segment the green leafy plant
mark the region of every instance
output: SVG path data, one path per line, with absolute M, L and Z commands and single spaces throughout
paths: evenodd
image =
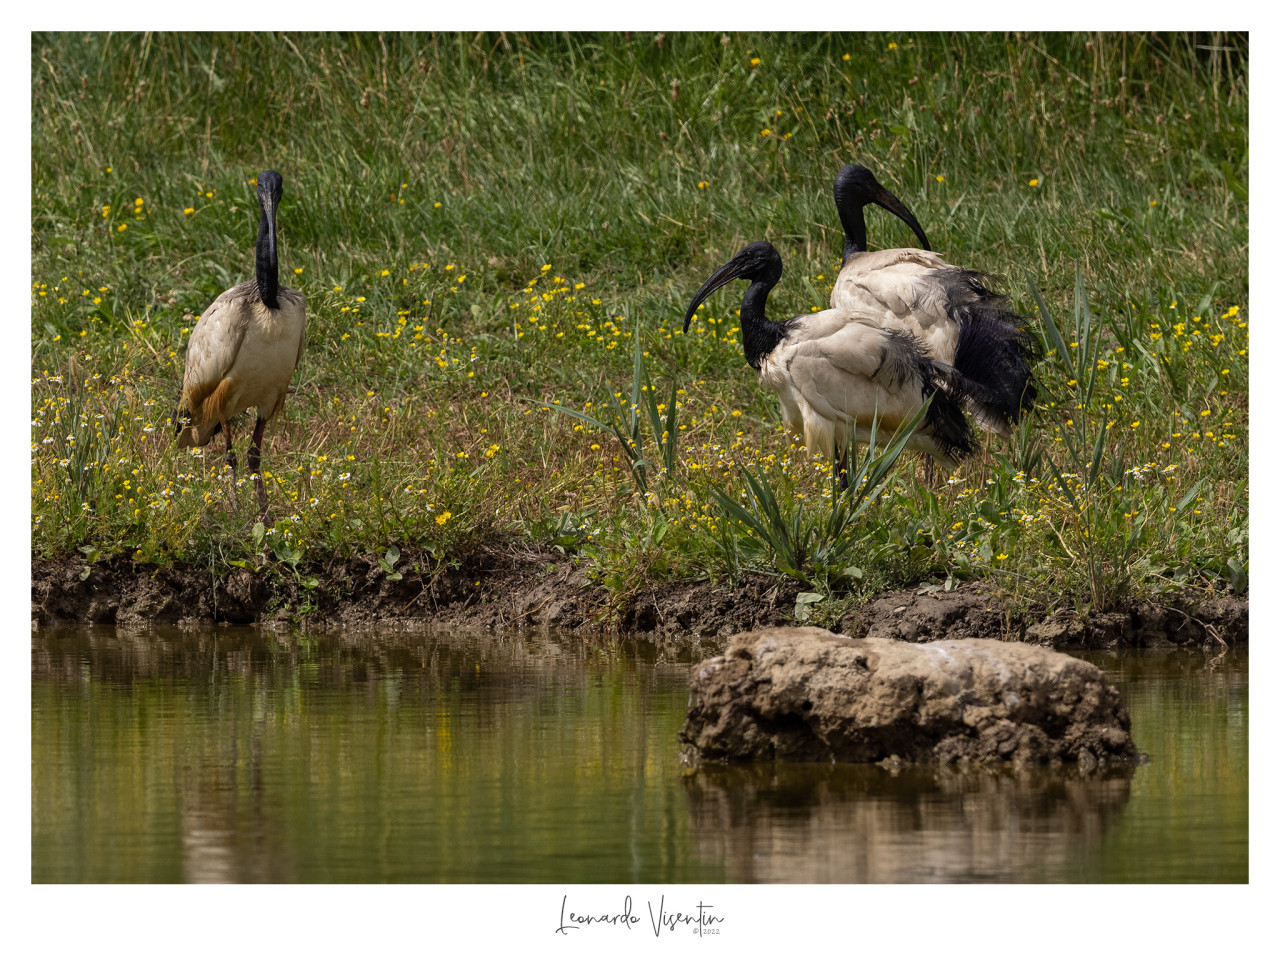
M 102 554 L 94 545 L 85 545 L 78 548 L 83 555 L 85 564 L 79 575 L 81 581 L 88 579 L 91 573 L 93 564 L 96 563 Z
M 541 518 L 523 523 L 517 527 L 531 538 L 550 546 L 567 555 L 576 552 L 589 537 L 587 527 L 591 519 L 597 515 L 597 510 L 591 509 L 579 514 L 569 510 L 557 513 L 550 512 L 543 501 L 538 499 L 544 514 Z
M 643 357 L 639 329 L 633 333 L 633 369 L 630 401 L 622 410 L 614 398 L 610 397 L 601 402 L 612 410 L 612 419 L 603 420 L 556 403 L 541 402 L 544 406 L 578 420 L 596 429 L 614 434 L 628 461 L 629 472 L 642 494 L 649 492 L 649 477 L 655 468 L 655 461 L 648 459 L 645 453 L 641 409 L 645 411 L 657 456 L 658 474 L 670 475 L 674 473 L 677 454 L 678 437 L 677 414 L 677 382 L 673 379 L 664 420 Z
M 281 536 L 276 538 L 271 545 L 271 549 L 279 564 L 285 565 L 291 570 L 296 582 L 304 589 L 315 589 L 318 585 L 318 578 L 313 575 L 302 576 L 300 569 L 303 559 L 303 550 L 301 545 L 293 543 Z
M 384 555 L 379 558 L 379 564 L 386 575 L 389 581 L 400 581 L 403 577 L 401 573 L 394 568 L 401 555 L 399 549 L 393 545 L 388 547 Z
M 806 582 L 846 563 L 856 543 L 851 531 L 854 523 L 875 500 L 907 442 L 922 422 L 928 407 L 927 401 L 912 418 L 901 425 L 882 454 L 874 455 L 879 418 L 874 420 L 870 429 L 870 443 L 860 459 L 855 446 L 850 448 L 850 469 L 847 488 L 842 488 L 837 468 L 832 468 L 830 493 L 827 507 L 816 513 L 807 510 L 800 501 L 783 506 L 766 475 L 739 468 L 745 483 L 749 506 L 745 506 L 714 485 L 709 490 L 728 522 L 741 526 L 770 556 L 773 567 L 784 574 Z

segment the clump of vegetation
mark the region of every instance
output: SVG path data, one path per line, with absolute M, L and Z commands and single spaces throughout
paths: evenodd
M 1084 609 L 1170 589 L 1245 590 L 1248 570 L 1247 53 L 1243 37 L 1135 36 L 621 35 L 339 36 L 53 34 L 33 36 L 32 510 L 36 554 L 273 569 L 305 584 L 322 561 L 360 557 L 398 573 L 401 552 L 454 561 L 482 538 L 511 533 L 585 557 L 620 596 L 659 579 L 778 572 L 806 580 L 798 612 L 919 580 L 983 579 L 1009 591 L 1060 591 Z M 789 280 L 774 293 L 779 314 L 826 307 L 843 240 L 829 192 L 834 171 L 851 159 L 864 163 L 909 204 L 947 259 L 1003 275 L 1018 308 L 1038 318 L 1048 358 L 1037 370 L 1044 403 L 1011 442 L 994 441 L 932 490 L 905 456 L 882 472 L 870 454 L 849 496 L 782 431 L 775 402 L 744 363 L 732 298 L 702 309 L 682 335 L 682 309 L 710 269 L 750 240 L 768 237 L 784 254 Z M 308 296 L 308 347 L 265 455 L 275 528 L 254 525 L 215 449 L 176 451 L 171 430 L 192 316 L 251 271 L 256 210 L 250 181 L 265 167 L 284 174 L 281 275 Z M 887 215 L 869 223 L 876 247 L 912 244 L 903 226 Z

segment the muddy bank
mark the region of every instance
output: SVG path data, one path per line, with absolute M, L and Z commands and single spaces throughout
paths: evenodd
M 542 625 L 658 640 L 723 638 L 738 632 L 794 622 L 795 596 L 804 588 L 795 580 L 747 576 L 734 591 L 715 583 L 681 581 L 656 584 L 617 601 L 590 579 L 583 564 L 558 553 L 519 546 L 495 546 L 476 550 L 462 563 L 392 580 L 376 561 L 356 559 L 310 568 L 296 576 L 286 570 L 237 568 L 220 577 L 195 567 L 154 568 L 122 557 L 87 565 L 79 556 L 60 560 L 32 559 L 31 619 L 36 624 L 98 623 L 115 625 L 249 623 L 296 623 L 353 626 L 436 623 L 495 626 Z M 968 583 L 948 593 L 930 586 L 881 594 L 831 625 L 834 632 L 918 642 L 975 637 L 1032 642 L 1053 647 L 1153 646 L 1175 644 L 1246 644 L 1248 636 L 1248 597 L 1175 595 L 1157 603 L 1134 601 L 1116 611 L 1083 616 L 1055 605 L 1051 597 L 1016 608 L 981 583 Z

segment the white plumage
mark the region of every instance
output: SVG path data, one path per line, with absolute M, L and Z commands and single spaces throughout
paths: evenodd
M 252 407 L 267 422 L 282 408 L 289 382 L 303 351 L 305 325 L 305 298 L 300 292 L 286 288 L 278 289 L 278 309 L 268 308 L 263 302 L 254 281 L 246 281 L 222 293 L 202 314 L 188 342 L 183 388 L 183 401 L 193 421 L 179 433 L 179 447 L 204 446 L 229 419 Z
M 880 326 L 872 316 L 846 310 L 832 309 L 792 319 L 786 337 L 760 362 L 760 382 L 779 396 L 785 425 L 802 439 L 812 455 L 827 459 L 838 458 L 851 443 L 870 443 L 872 423 L 877 417 L 881 447 L 888 435 L 918 412 L 934 386 L 915 349 Z M 928 453 L 946 467 L 953 467 L 959 458 L 957 447 L 942 440 L 928 426 L 913 433 L 904 446 Z
M 255 482 L 263 520 L 270 525 L 265 491 L 260 472 L 261 443 L 265 426 L 283 407 L 289 383 L 301 356 L 305 337 L 305 299 L 301 292 L 278 285 L 275 218 L 282 191 L 282 178 L 271 170 L 259 176 L 258 195 L 261 211 L 256 252 L 256 277 L 222 293 L 203 313 L 189 338 L 179 411 L 178 447 L 205 446 L 220 430 L 225 434 L 225 457 L 234 477 L 236 462 L 229 423 L 234 416 L 250 408 L 256 408 L 257 418 L 249 454 L 249 466 Z
M 1005 299 L 987 287 L 983 274 L 951 265 L 930 249 L 928 239 L 912 213 L 863 166 L 845 165 L 837 175 L 833 192 L 845 235 L 843 265 L 831 293 L 832 308 L 856 310 L 873 315 L 881 326 L 910 334 L 925 347 L 932 358 L 952 367 L 959 376 L 950 387 L 983 429 L 1007 438 L 1024 413 L 1033 406 L 1036 390 L 1030 366 L 1039 356 L 1039 343 L 1026 329 L 1026 319 L 1007 308 Z M 863 207 L 875 203 L 902 219 L 916 234 L 924 248 L 868 251 Z
M 881 326 L 898 329 L 910 334 L 922 343 L 937 360 L 953 364 L 958 336 L 958 323 L 947 313 L 944 287 L 932 278 L 932 272 L 950 267 L 937 253 L 916 249 L 890 249 L 873 252 L 857 252 L 848 257 L 832 288 L 831 303 L 833 308 L 861 311 L 874 316 Z

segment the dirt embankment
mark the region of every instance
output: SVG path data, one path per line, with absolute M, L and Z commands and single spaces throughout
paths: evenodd
M 154 568 L 122 557 L 88 565 L 79 557 L 57 560 L 33 559 L 31 615 L 35 624 L 97 623 L 118 625 L 295 622 L 357 626 L 434 623 L 501 626 L 544 625 L 588 631 L 607 631 L 647 639 L 723 637 L 756 628 L 792 623 L 799 582 L 762 576 L 747 577 L 733 591 L 720 584 L 684 581 L 655 584 L 617 605 L 605 589 L 591 582 L 582 563 L 549 550 L 482 548 L 457 567 L 443 566 L 433 573 L 409 573 L 393 581 L 375 560 L 351 560 L 314 568 L 297 577 L 287 571 L 236 569 L 220 577 L 193 567 Z M 849 636 L 878 636 L 917 642 L 973 637 L 1034 642 L 1055 647 L 1151 646 L 1173 644 L 1246 644 L 1248 635 L 1248 597 L 1171 597 L 1165 602 L 1132 602 L 1115 611 L 1084 616 L 1055 606 L 1050 598 L 1018 610 L 980 583 L 968 583 L 951 592 L 931 591 L 932 587 L 883 593 L 830 627 Z M 314 588 L 301 582 L 313 576 Z

